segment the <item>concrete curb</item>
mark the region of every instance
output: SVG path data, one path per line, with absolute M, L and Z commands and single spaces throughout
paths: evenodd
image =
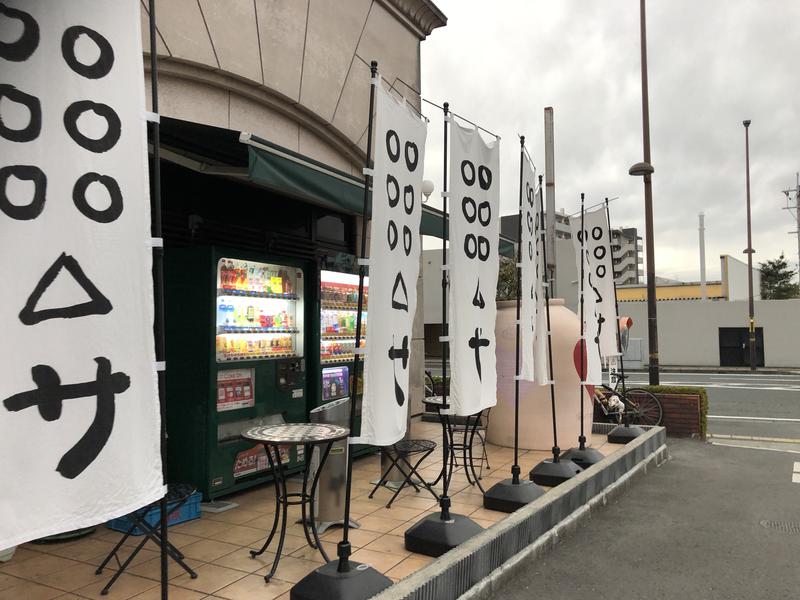
M 459 598 L 480 599 L 489 597 L 503 579 L 522 567 L 522 559 L 534 553 L 538 555 L 551 547 L 559 537 L 575 529 L 577 525 L 615 496 L 625 491 L 635 477 L 645 474 L 651 465 L 659 465 L 667 458 L 666 433 L 664 427 L 654 427 L 645 434 L 634 440 L 593 467 L 554 489 L 542 497 L 447 553 L 432 563 L 374 597 L 378 600 L 455 600 Z
M 520 572 L 530 567 L 529 561 L 541 557 L 557 546 L 562 537 L 574 533 L 581 524 L 591 518 L 591 515 L 627 491 L 635 480 L 647 474 L 648 469 L 658 467 L 669 459 L 667 445 L 662 445 L 644 461 L 640 463 L 584 506 L 580 508 L 559 523 L 530 546 L 516 555 L 474 586 L 457 600 L 487 600 L 498 596 L 494 596 L 503 586 L 505 582 L 518 576 Z

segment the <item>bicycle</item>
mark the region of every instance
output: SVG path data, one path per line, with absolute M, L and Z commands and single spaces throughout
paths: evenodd
M 617 374 L 614 388 L 603 384 L 594 388 L 593 401 L 601 410 L 604 416 L 621 424 L 627 415 L 630 424 L 653 426 L 660 425 L 663 418 L 663 408 L 657 397 L 650 392 L 642 388 L 626 388 L 623 381 L 628 377 L 622 374 Z

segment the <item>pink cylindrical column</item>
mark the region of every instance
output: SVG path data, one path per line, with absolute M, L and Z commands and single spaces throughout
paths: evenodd
M 579 374 L 575 359 L 576 347 L 579 341 L 580 329 L 578 316 L 566 307 L 563 299 L 551 299 L 550 306 L 553 352 L 553 367 L 557 408 L 558 445 L 563 449 L 576 445 L 580 430 Z M 499 301 L 496 325 L 497 391 L 497 406 L 491 410 L 487 439 L 490 443 L 508 447 L 513 446 L 514 432 L 515 320 L 516 301 Z M 519 443 L 521 449 L 550 450 L 553 445 L 552 423 L 549 386 L 536 384 L 522 380 L 520 384 L 520 420 Z M 583 395 L 585 418 L 585 432 L 591 432 L 593 408 L 591 397 L 586 391 Z

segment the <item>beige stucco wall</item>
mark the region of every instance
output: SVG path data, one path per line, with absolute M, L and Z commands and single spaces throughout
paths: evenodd
M 659 356 L 661 365 L 702 366 L 720 366 L 718 327 L 748 327 L 748 301 L 743 301 L 664 301 L 658 303 L 657 311 Z M 800 354 L 797 350 L 800 337 L 800 299 L 788 300 L 759 300 L 755 302 L 755 318 L 757 327 L 763 327 L 765 360 L 765 367 L 800 367 Z M 620 306 L 620 313 L 633 318 L 632 338 L 643 338 L 642 347 L 647 349 L 647 311 L 646 302 L 626 302 Z
M 251 133 L 352 174 L 360 175 L 365 152 L 371 59 L 378 61 L 382 78 L 419 107 L 420 72 L 419 45 L 431 28 L 444 24 L 443 16 L 429 1 L 417 0 L 171 0 L 157 3 L 160 113 L 165 116 Z M 143 3 L 141 12 L 144 50 L 149 53 L 148 15 Z

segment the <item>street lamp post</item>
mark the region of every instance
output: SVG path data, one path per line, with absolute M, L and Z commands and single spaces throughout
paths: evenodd
M 644 161 L 633 165 L 628 172 L 633 176 L 642 176 L 644 181 L 647 285 L 648 335 L 649 351 L 649 385 L 659 385 L 659 369 L 657 317 L 656 282 L 655 276 L 652 197 L 652 188 L 651 177 L 654 171 L 651 163 L 650 142 L 649 109 L 646 38 L 646 21 L 645 0 L 640 0 L 640 27 L 641 61 L 643 147 Z
M 751 223 L 750 179 L 749 154 L 749 132 L 750 120 L 744 120 L 743 123 L 745 131 L 746 169 L 746 199 L 747 221 L 747 247 L 743 252 L 747 254 L 748 266 L 748 290 L 749 312 L 749 360 L 751 372 L 756 370 L 756 339 L 755 330 L 754 307 L 753 277 L 752 272 L 753 267 L 752 262 L 752 256 L 754 252 L 752 246 Z

